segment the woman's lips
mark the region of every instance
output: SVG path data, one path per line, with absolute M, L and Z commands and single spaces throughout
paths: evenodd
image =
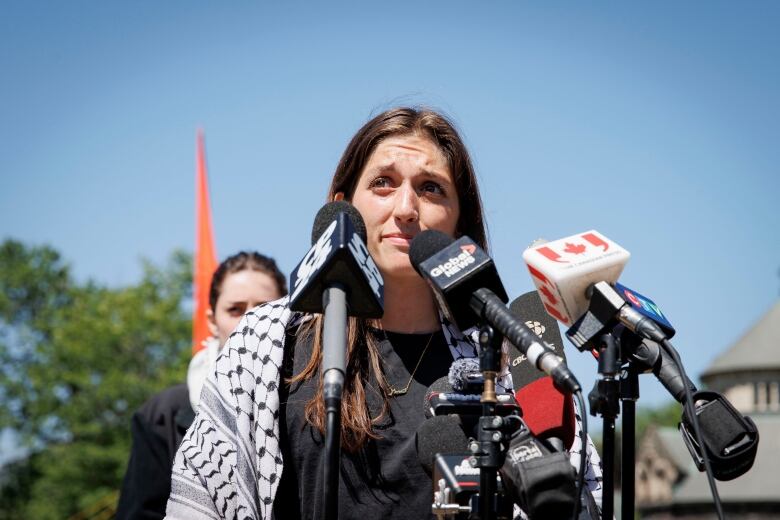
M 382 235 L 382 240 L 395 245 L 404 246 L 408 247 L 414 237 L 410 235 L 399 233 L 395 233 L 393 234 Z

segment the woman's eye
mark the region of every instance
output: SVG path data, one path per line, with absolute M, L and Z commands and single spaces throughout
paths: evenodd
M 232 316 L 241 316 L 243 315 L 245 311 L 243 307 L 238 306 L 234 306 L 227 309 L 229 314 Z
M 373 189 L 377 188 L 381 189 L 382 188 L 388 188 L 391 186 L 389 177 L 382 176 L 376 178 L 370 183 L 370 187 Z
M 441 185 L 433 181 L 426 181 L 422 186 L 422 191 L 426 193 L 438 195 L 444 195 L 445 191 Z

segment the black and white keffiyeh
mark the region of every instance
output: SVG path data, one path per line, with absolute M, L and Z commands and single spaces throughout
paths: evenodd
M 175 458 L 166 519 L 271 519 L 274 499 L 283 468 L 279 434 L 280 387 L 286 331 L 297 326 L 310 317 L 289 310 L 287 296 L 251 310 L 243 317 L 236 330 L 231 334 L 203 388 L 197 416 L 183 439 Z M 471 329 L 463 333 L 442 317 L 442 329 L 454 359 L 478 356 L 477 329 Z M 599 458 L 590 441 L 586 450 L 588 458 L 587 484 L 599 504 L 601 499 Z M 577 468 L 582 449 L 578 436 L 571 451 L 571 463 Z M 496 384 L 507 390 L 512 390 L 511 374 L 506 369 Z

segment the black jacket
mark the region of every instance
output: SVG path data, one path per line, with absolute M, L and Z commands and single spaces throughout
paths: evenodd
M 165 515 L 165 509 L 171 487 L 172 466 L 175 454 L 187 429 L 194 419 L 194 413 L 190 404 L 187 385 L 181 384 L 162 391 L 152 397 L 133 415 L 131 427 L 132 437 L 132 447 L 129 461 L 122 488 L 116 516 L 116 520 L 129 519 L 162 519 Z

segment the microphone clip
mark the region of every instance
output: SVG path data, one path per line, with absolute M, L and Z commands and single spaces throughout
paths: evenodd
M 588 309 L 566 332 L 567 338 L 582 352 L 587 352 L 595 348 L 595 344 L 608 327 L 616 323 L 615 315 L 625 305 L 625 301 L 613 290 L 605 290 L 605 281 L 591 286 L 588 291 L 589 301 Z
M 744 474 L 752 467 L 757 453 L 759 437 L 757 427 L 750 417 L 741 415 L 726 398 L 717 392 L 707 391 L 699 391 L 694 394 L 695 412 L 698 418 L 705 449 L 713 471 L 713 476 L 720 481 L 732 480 Z M 702 448 L 697 442 L 693 432 L 690 411 L 685 407 L 679 428 L 685 443 L 699 471 L 704 471 L 705 467 L 702 456 Z

